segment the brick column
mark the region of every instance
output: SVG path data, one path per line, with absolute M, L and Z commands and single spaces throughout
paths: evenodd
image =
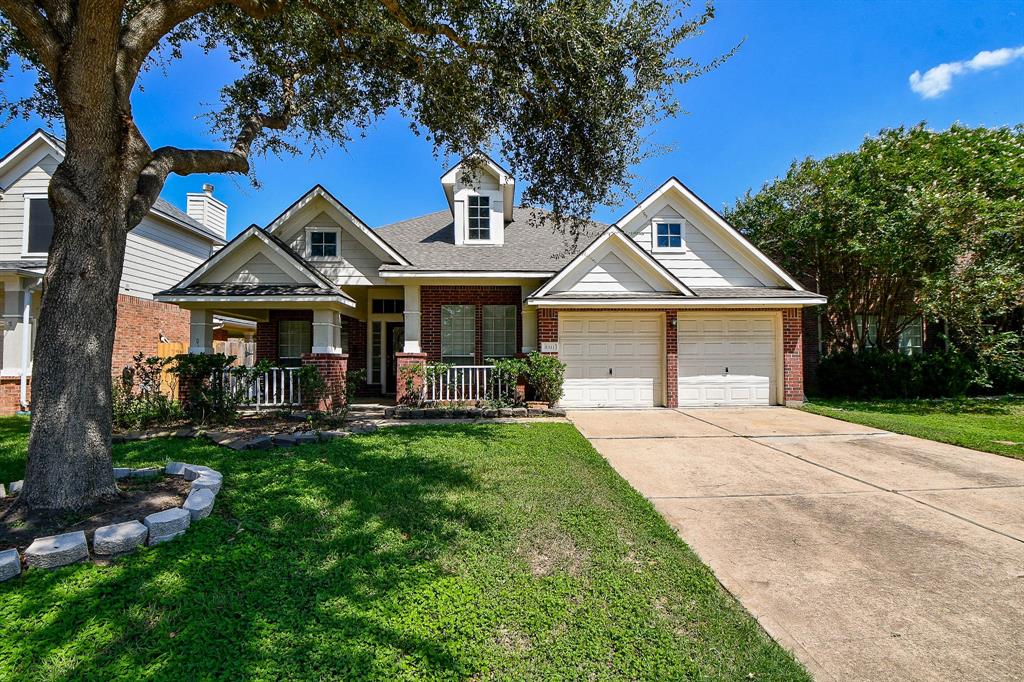
M 538 351 L 542 347 L 541 344 L 548 342 L 558 342 L 558 310 L 547 308 L 539 308 L 537 313 L 538 337 Z M 548 355 L 557 355 L 557 353 L 544 353 Z
M 677 347 L 678 343 L 677 330 L 677 312 L 673 310 L 666 311 L 665 338 L 666 360 L 665 359 L 666 371 L 665 377 L 666 385 L 666 407 L 673 408 L 678 407 L 678 354 Z
M 799 308 L 782 310 L 783 334 L 784 389 L 785 405 L 790 406 L 798 406 L 804 402 L 803 374 L 803 310 Z
M 345 401 L 345 384 L 348 358 L 347 354 L 310 353 L 302 356 L 302 364 L 316 366 L 327 385 L 327 394 L 319 406 L 313 403 L 309 397 L 303 396 L 304 407 L 311 409 L 318 409 L 327 411 L 341 407 Z
M 396 396 L 396 403 L 403 404 L 406 399 L 406 391 L 405 382 L 403 378 L 403 368 L 407 366 L 418 365 L 426 365 L 428 356 L 427 353 L 410 353 L 400 352 L 395 354 L 397 367 Z M 415 381 L 415 390 L 419 391 L 422 387 L 422 376 Z

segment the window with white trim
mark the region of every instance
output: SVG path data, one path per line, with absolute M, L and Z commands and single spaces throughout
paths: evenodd
M 473 195 L 468 196 L 468 212 L 467 235 L 467 240 L 489 240 L 491 235 L 490 230 L 490 198 L 486 196 Z
M 909 320 L 904 316 L 900 316 L 897 320 L 897 325 L 902 327 L 897 343 L 898 351 L 910 355 L 915 355 L 923 353 L 923 319 L 919 316 Z M 879 316 L 875 314 L 855 315 L 854 320 L 858 333 L 864 324 L 866 326 L 863 344 L 863 348 L 872 348 L 877 345 Z
M 484 305 L 483 310 L 483 354 L 485 358 L 496 358 L 513 357 L 516 353 L 517 319 L 517 305 Z
M 441 310 L 441 346 L 442 362 L 449 364 L 464 365 L 473 365 L 475 358 L 475 305 L 442 305 Z
M 24 254 L 48 254 L 54 230 L 54 219 L 46 196 L 39 197 L 26 197 L 25 235 Z
M 681 250 L 683 247 L 683 222 L 659 222 L 655 224 L 655 250 Z
M 294 320 L 284 320 L 278 322 L 278 358 L 283 361 L 292 360 L 290 361 L 300 360 L 302 355 L 312 351 L 312 325 L 310 321 Z
M 309 256 L 312 258 L 325 258 L 338 256 L 338 239 L 339 235 L 338 231 L 318 230 L 308 232 L 309 244 Z

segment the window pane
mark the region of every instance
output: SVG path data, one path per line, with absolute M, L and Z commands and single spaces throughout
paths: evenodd
M 34 198 L 29 200 L 29 228 L 27 252 L 32 253 L 48 253 L 53 234 L 54 224 L 53 216 L 46 198 Z
M 899 341 L 899 347 L 902 352 L 908 354 L 920 354 L 923 350 L 923 322 L 921 318 L 917 318 L 910 322 L 901 331 Z M 905 318 L 899 318 L 899 324 L 903 325 L 906 321 Z
M 310 232 L 310 255 L 313 257 L 336 257 L 338 252 L 337 247 L 337 239 L 338 235 L 336 232 L 320 231 Z
M 682 248 L 682 223 L 657 223 L 657 246 L 661 248 Z
M 485 196 L 471 195 L 468 201 L 468 239 L 473 240 L 486 240 L 490 238 L 490 198 Z
M 485 305 L 483 309 L 483 352 L 485 358 L 513 357 L 516 353 L 517 305 Z
M 307 321 L 279 321 L 278 326 L 279 335 L 278 356 L 283 359 L 299 359 L 303 353 L 310 353 L 312 349 L 311 340 L 312 324 Z
M 444 362 L 455 362 L 459 364 L 472 364 L 475 356 L 475 305 L 443 305 L 441 309 L 442 322 L 441 347 L 442 358 Z
M 379 359 L 381 346 L 381 328 L 384 323 L 378 322 L 374 322 L 371 326 L 372 330 L 370 351 L 368 354 L 368 359 L 371 364 L 370 379 L 370 383 L 380 383 L 381 372 L 379 367 L 380 363 Z

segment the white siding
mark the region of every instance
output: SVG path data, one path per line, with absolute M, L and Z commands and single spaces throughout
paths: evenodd
M 125 259 L 121 282 L 121 292 L 149 299 L 156 292 L 174 286 L 209 257 L 211 253 L 211 245 L 209 241 L 148 216 L 128 234 Z
M 47 194 L 50 179 L 58 164 L 58 160 L 48 154 L 41 162 L 13 182 L 9 188 L 4 191 L 0 203 L 0 259 L 9 260 L 20 258 L 23 250 L 24 206 L 24 194 Z
M 579 277 L 569 281 L 561 282 L 554 290 L 560 292 L 585 293 L 612 293 L 651 292 L 655 289 L 640 275 L 614 253 L 609 252 L 600 257 L 594 264 Z
M 285 240 L 293 250 L 301 256 L 306 257 L 305 237 L 307 228 L 341 229 L 339 244 L 339 257 L 332 259 L 310 259 L 312 265 L 334 282 L 340 285 L 366 285 L 379 283 L 378 269 L 382 262 L 348 230 L 324 212 L 320 213 L 299 228 L 285 228 L 278 236 Z
M 669 270 L 687 285 L 697 287 L 764 286 L 764 282 L 710 239 L 698 222 L 696 215 L 685 215 L 666 201 L 662 201 L 625 228 L 641 247 L 650 252 Z M 653 223 L 658 220 L 684 221 L 684 252 L 656 252 L 653 247 Z
M 263 253 L 258 253 L 223 280 L 227 283 L 242 284 L 267 284 L 272 285 L 285 284 L 289 285 L 296 284 L 296 280 L 284 272 Z

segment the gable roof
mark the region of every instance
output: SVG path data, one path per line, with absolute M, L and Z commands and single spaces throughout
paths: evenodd
M 732 246 L 775 274 L 778 278 L 797 291 L 806 291 L 798 282 L 759 250 L 715 210 L 677 178 L 672 176 L 614 224 L 624 226 L 639 216 L 667 192 L 671 190 L 677 191 L 698 208 L 711 222 L 722 230 L 732 242 Z
M 188 275 L 172 289 L 178 290 L 193 286 L 208 286 L 198 283 L 202 276 L 227 258 L 244 243 L 253 237 L 260 240 L 274 253 L 290 262 L 297 270 L 306 276 L 309 281 L 309 285 L 341 293 L 334 283 L 303 259 L 281 240 L 253 223 Z
M 513 175 L 482 150 L 477 149 L 464 157 L 442 174 L 440 180 L 451 211 L 455 211 L 454 198 L 454 188 L 459 180 L 458 173 L 462 166 L 473 161 L 479 161 L 481 166 L 493 175 L 502 191 L 504 218 L 506 222 L 513 220 L 513 212 L 515 192 L 515 179 Z
M 668 284 L 669 292 L 656 292 L 660 294 L 667 293 L 674 295 L 693 296 L 694 292 L 682 282 L 661 263 L 639 245 L 617 225 L 612 225 L 565 265 L 561 270 L 528 297 L 528 299 L 545 298 L 559 282 L 566 279 L 570 274 L 586 265 L 591 256 L 606 243 L 612 243 L 612 249 L 617 249 L 650 267 Z M 649 296 L 651 292 L 644 292 L 644 296 Z
M 381 276 L 429 271 L 496 272 L 521 273 L 525 276 L 546 277 L 554 274 L 570 261 L 578 250 L 569 248 L 562 233 L 544 210 L 535 208 L 514 207 L 513 220 L 504 226 L 505 242 L 502 246 L 465 244 L 457 246 L 454 242 L 454 224 L 450 211 L 440 211 L 381 227 L 375 230 L 403 253 L 410 262 L 408 266 L 381 265 L 380 272 Z M 591 222 L 581 238 L 585 242 L 608 228 L 605 224 Z
M 17 165 L 20 159 L 33 149 L 42 146 L 46 146 L 59 161 L 63 159 L 65 152 L 65 144 L 63 140 L 42 129 L 37 129 L 0 160 L 0 177 Z M 191 232 L 198 233 L 203 237 L 220 244 L 226 243 L 224 239 L 218 234 L 192 218 L 176 206 L 159 196 L 151 207 L 150 212 Z
M 324 187 L 317 183 L 309 190 L 290 205 L 265 227 L 267 234 L 275 233 L 286 222 L 293 212 L 309 204 L 313 199 L 321 198 L 338 211 L 346 218 L 372 243 L 400 265 L 409 265 L 408 261 L 379 235 L 376 231 L 371 229 L 357 216 Z

